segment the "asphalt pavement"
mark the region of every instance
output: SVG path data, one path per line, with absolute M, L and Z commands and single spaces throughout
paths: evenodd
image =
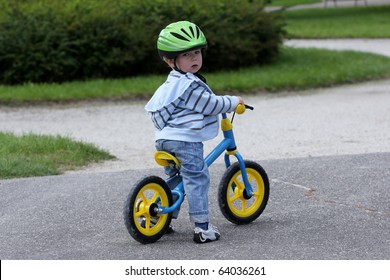
M 175 233 L 164 237 L 154 244 L 142 245 L 132 239 L 126 230 L 122 218 L 122 208 L 131 185 L 140 177 L 152 174 L 161 175 L 161 169 L 140 170 L 87 174 L 70 174 L 59 176 L 5 180 L 0 180 L 0 201 L 1 205 L 0 228 L 0 259 L 48 259 L 141 260 L 179 259 L 216 260 L 243 259 L 264 260 L 318 260 L 343 259 L 347 260 L 390 259 L 390 198 L 388 189 L 390 178 L 390 153 L 375 153 L 371 154 L 313 157 L 294 159 L 260 161 L 271 180 L 271 194 L 267 208 L 257 220 L 248 225 L 236 226 L 224 219 L 218 207 L 217 198 L 217 188 L 224 169 L 223 164 L 211 167 L 212 182 L 210 194 L 210 205 L 212 221 L 221 231 L 222 236 L 219 241 L 207 244 L 195 244 L 192 240 L 192 225 L 188 222 L 187 205 L 185 201 L 180 218 L 174 221 Z

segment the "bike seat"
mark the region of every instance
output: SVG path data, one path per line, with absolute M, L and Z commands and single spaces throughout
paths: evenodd
M 173 167 L 181 168 L 180 167 L 180 163 L 178 159 L 170 153 L 162 151 L 157 151 L 154 156 L 155 160 L 157 163 L 158 164 L 165 167 L 169 166 L 174 165 Z

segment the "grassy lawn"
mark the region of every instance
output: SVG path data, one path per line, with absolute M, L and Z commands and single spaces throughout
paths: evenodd
M 282 54 L 277 62 L 271 65 L 264 67 L 256 67 L 243 69 L 233 72 L 226 72 L 210 75 L 209 79 L 211 87 L 218 92 L 227 92 L 232 91 L 237 92 L 270 91 L 272 92 L 330 86 L 338 84 L 351 83 L 368 80 L 390 77 L 390 58 L 386 58 L 378 55 L 349 51 L 341 51 L 337 52 L 333 51 L 313 49 L 300 49 L 284 48 Z
M 270 6 L 291 6 L 296 5 L 309 4 L 318 3 L 322 1 L 320 0 L 271 0 Z
M 386 6 L 369 6 L 347 7 L 327 9 L 291 10 L 284 12 L 287 24 L 286 29 L 289 37 L 296 38 L 390 38 L 390 5 Z
M 0 179 L 23 177 L 51 175 L 57 175 L 66 170 L 73 170 L 92 162 L 97 162 L 115 158 L 106 152 L 99 149 L 91 145 L 74 141 L 68 138 L 57 136 L 46 136 L 29 134 L 18 137 L 12 134 L 0 132 Z
M 216 93 L 229 92 L 277 91 L 324 86 L 390 77 L 390 58 L 383 57 L 378 55 L 346 51 L 337 52 L 328 50 L 283 48 L 277 61 L 271 65 L 245 68 L 239 70 L 205 74 L 211 87 Z M 59 84 L 29 84 L 18 86 L 0 86 L 0 103 L 5 104 L 52 102 L 65 102 L 98 99 L 106 100 L 115 99 L 131 99 L 148 98 L 165 79 L 166 75 L 152 76 L 113 80 L 96 80 L 84 82 L 74 82 Z

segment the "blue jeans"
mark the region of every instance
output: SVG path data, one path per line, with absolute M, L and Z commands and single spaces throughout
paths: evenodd
M 204 223 L 209 221 L 208 212 L 208 196 L 210 181 L 208 167 L 204 160 L 203 153 L 203 143 L 199 142 L 188 142 L 169 140 L 156 140 L 156 149 L 159 151 L 166 151 L 174 154 L 181 164 L 180 173 L 183 180 L 184 188 L 189 206 L 189 213 L 190 221 L 198 223 Z M 165 172 L 170 178 L 176 173 L 175 170 L 169 167 L 165 167 Z M 170 184 L 171 189 L 174 185 Z

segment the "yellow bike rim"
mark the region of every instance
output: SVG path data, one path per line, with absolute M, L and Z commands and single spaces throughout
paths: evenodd
M 133 216 L 137 229 L 144 235 L 148 236 L 152 236 L 160 232 L 163 228 L 167 220 L 168 216 L 167 214 L 163 215 L 158 215 L 154 217 L 150 214 L 150 208 L 156 205 L 162 206 L 169 207 L 169 202 L 168 197 L 166 193 L 162 187 L 158 184 L 154 183 L 149 183 L 142 187 L 138 193 L 134 205 L 133 212 Z
M 229 208 L 232 212 L 232 213 L 238 217 L 244 218 L 248 217 L 252 215 L 260 208 L 264 198 L 264 194 L 265 190 L 264 183 L 262 176 L 254 169 L 250 168 L 246 168 L 248 179 L 252 187 L 254 192 L 253 196 L 249 199 L 244 199 L 244 193 L 245 187 L 240 170 L 236 173 L 234 175 L 230 181 L 227 190 L 227 201 Z

